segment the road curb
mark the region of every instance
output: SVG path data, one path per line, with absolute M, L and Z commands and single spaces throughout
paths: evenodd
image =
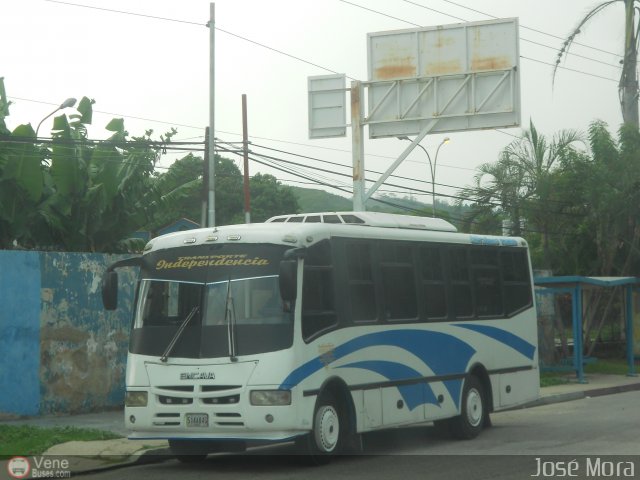
M 621 393 L 640 390 L 640 383 L 634 383 L 632 384 L 622 385 L 592 389 L 585 392 L 585 396 L 590 397 L 594 397 L 612 394 Z
M 109 463 L 98 466 L 94 466 L 84 469 L 73 470 L 72 474 L 86 474 L 113 470 L 140 465 L 159 463 L 175 458 L 169 448 L 157 448 L 134 453 L 125 460 L 118 463 Z M 98 456 L 97 459 L 102 458 Z
M 566 402 L 585 398 L 594 397 L 640 390 L 640 383 L 635 383 L 631 384 L 597 388 L 576 392 L 570 392 L 544 396 L 534 401 L 524 405 L 522 408 L 528 408 Z

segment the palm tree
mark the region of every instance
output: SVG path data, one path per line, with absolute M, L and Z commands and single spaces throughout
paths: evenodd
M 550 214 L 553 206 L 554 190 L 554 169 L 561 161 L 574 151 L 573 143 L 582 141 L 579 133 L 573 130 L 561 130 L 549 140 L 538 132 L 531 120 L 530 128 L 522 133 L 521 137 L 515 140 L 502 151 L 497 162 L 481 165 L 478 173 L 475 177 L 473 186 L 463 189 L 460 196 L 473 201 L 475 207 L 471 213 L 478 213 L 487 209 L 495 210 L 498 205 L 511 225 L 511 235 L 521 235 L 522 220 L 526 220 L 533 225 L 533 229 L 542 235 L 543 247 L 544 267 L 548 269 L 550 260 L 549 239 L 554 218 Z
M 554 197 L 554 180 L 553 171 L 556 166 L 573 151 L 573 144 L 582 141 L 581 136 L 576 130 L 563 130 L 555 134 L 549 142 L 545 136 L 538 133 L 532 121 L 530 121 L 530 129 L 523 132 L 521 138 L 516 140 L 506 147 L 503 154 L 508 160 L 523 170 L 525 187 L 524 196 L 527 200 L 527 218 L 537 229 L 543 240 L 543 256 L 545 269 L 550 267 L 550 250 L 549 239 L 554 218 L 550 214 L 556 205 L 553 203 Z
M 499 234 L 499 231 L 489 231 L 485 228 L 487 223 L 489 230 L 495 230 L 495 222 L 486 222 L 486 219 L 496 218 L 508 221 L 511 226 L 511 234 L 518 236 L 521 235 L 522 216 L 520 205 L 524 195 L 523 187 L 524 173 L 521 167 L 508 160 L 505 156 L 501 155 L 498 161 L 483 164 L 478 167 L 478 172 L 474 177 L 474 185 L 463 188 L 459 194 L 461 199 L 473 201 L 464 222 L 470 226 L 475 224 L 479 229 L 470 228 L 470 232 L 477 230 L 481 233 L 492 233 Z
M 567 56 L 575 38 L 589 21 L 604 9 L 614 4 L 623 3 L 625 8 L 625 21 L 624 54 L 622 65 L 622 70 L 618 87 L 621 109 L 624 123 L 632 124 L 637 128 L 639 124 L 638 101 L 638 82 L 636 69 L 638 45 L 638 36 L 640 25 L 636 26 L 635 17 L 636 9 L 640 4 L 640 0 L 608 0 L 596 6 L 585 15 L 564 42 L 558 53 L 553 73 L 554 79 L 558 67 L 563 57 Z

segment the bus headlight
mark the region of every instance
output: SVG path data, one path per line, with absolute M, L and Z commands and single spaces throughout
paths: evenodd
M 148 398 L 148 393 L 145 391 L 127 391 L 125 397 L 125 406 L 130 407 L 142 407 L 147 406 Z
M 291 392 L 288 390 L 254 390 L 250 392 L 250 404 L 257 406 L 291 405 Z

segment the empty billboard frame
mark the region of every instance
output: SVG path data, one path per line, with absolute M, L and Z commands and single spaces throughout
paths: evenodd
M 369 33 L 367 37 L 369 81 L 363 83 L 369 91 L 364 123 L 369 125 L 369 138 L 416 135 L 432 122 L 438 120 L 429 133 L 437 133 L 505 127 L 520 126 L 520 96 L 518 26 L 517 17 L 487 21 L 462 23 L 433 27 Z
M 346 136 L 346 77 L 343 73 L 333 75 L 308 76 L 308 112 L 309 138 L 319 138 L 342 137 Z

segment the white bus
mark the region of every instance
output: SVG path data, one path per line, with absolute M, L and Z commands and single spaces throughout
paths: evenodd
M 536 313 L 527 243 L 521 238 L 461 234 L 445 220 L 366 212 L 331 213 L 274 217 L 263 224 L 237 225 L 180 232 L 152 239 L 141 257 L 118 262 L 107 269 L 103 285 L 105 308 L 114 309 L 117 302 L 117 266 L 140 265 L 140 271 L 126 373 L 125 421 L 132 439 L 168 439 L 171 449 L 183 462 L 201 459 L 211 452 L 244 449 L 249 443 L 295 441 L 313 458 L 322 460 L 358 443 L 363 432 L 433 421 L 439 429 L 457 438 L 473 438 L 490 424 L 489 413 L 534 400 L 539 392 Z

